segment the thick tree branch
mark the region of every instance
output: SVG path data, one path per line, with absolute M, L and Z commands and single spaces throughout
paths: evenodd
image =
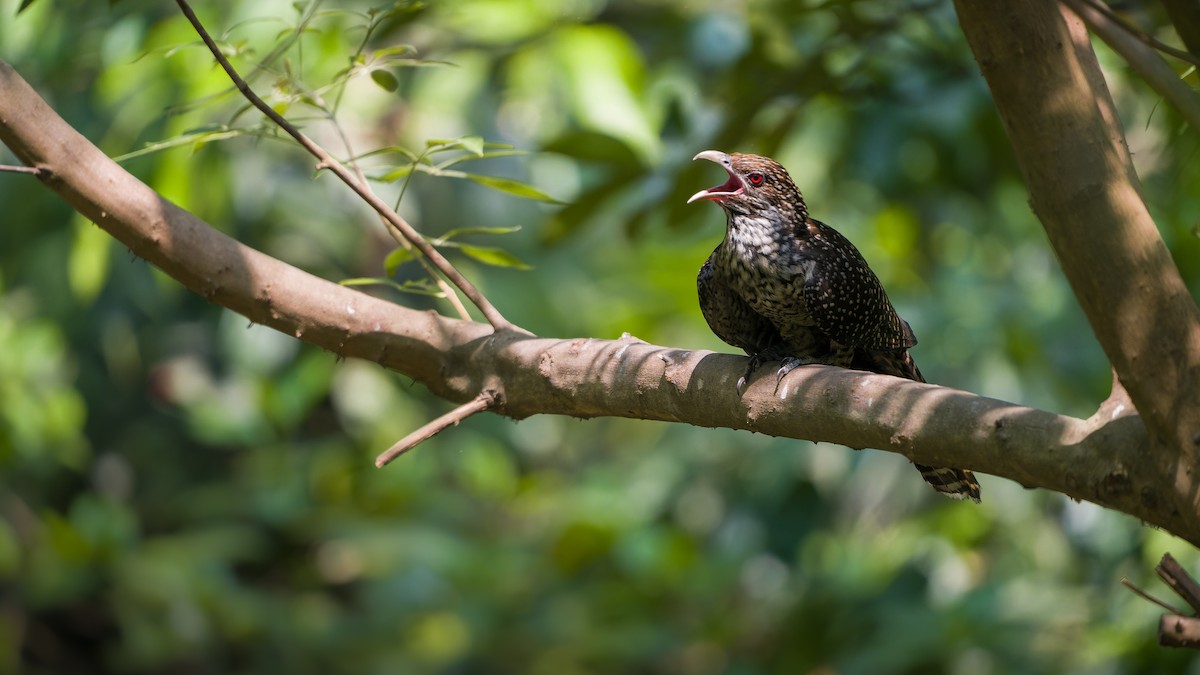
M 1064 271 L 1100 343 L 1150 431 L 1153 447 L 1140 461 L 1155 464 L 1163 477 L 1162 495 L 1172 502 L 1162 506 L 1194 524 L 1200 521 L 1200 405 L 1200 314 L 1149 214 L 1111 100 L 1082 22 L 1070 11 L 1042 0 L 955 0 L 960 22 L 991 90 L 1030 191 L 1033 208 L 1041 220 Z
M 421 382 L 438 396 L 464 403 L 485 391 L 495 395 L 494 411 L 516 418 L 542 413 L 580 417 L 615 416 L 752 430 L 767 434 L 890 450 L 927 464 L 962 465 L 1120 510 L 1200 544 L 1200 530 L 1195 519 L 1170 508 L 1154 465 L 1141 461 L 1150 446 L 1146 431 L 1132 407 L 1109 401 L 1092 419 L 1080 420 L 950 389 L 886 376 L 823 366 L 804 367 L 790 374 L 776 395 L 773 378 L 761 377 L 740 397 L 734 386 L 746 362 L 743 357 L 652 346 L 625 335 L 621 340 L 546 339 L 403 308 L 310 275 L 237 242 L 164 199 L 114 163 L 58 117 L 8 65 L 0 61 L 0 138 L 27 164 L 38 167 L 42 182 L 126 245 L 197 293 L 259 322 L 340 354 L 374 361 Z

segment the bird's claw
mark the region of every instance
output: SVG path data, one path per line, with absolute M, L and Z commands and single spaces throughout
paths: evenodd
M 751 355 L 745 372 L 739 379 L 736 386 L 739 396 L 743 395 L 754 372 L 765 362 L 778 360 L 782 363 L 776 373 L 776 382 L 774 392 L 777 394 L 782 381 L 786 375 L 799 366 L 820 363 L 820 359 L 789 356 L 778 356 L 768 353 Z
M 750 377 L 753 373 L 764 361 L 758 354 L 750 356 L 749 362 L 745 371 L 736 384 L 736 388 L 739 396 L 743 395 L 745 390 L 748 385 Z
M 776 372 L 776 383 L 774 393 L 777 394 L 780 386 L 784 377 L 797 367 L 820 362 L 817 359 L 793 357 L 789 356 L 781 359 L 781 366 Z
M 742 377 L 740 377 L 736 385 L 736 389 L 739 396 L 743 395 L 748 383 L 747 378 L 744 374 Z

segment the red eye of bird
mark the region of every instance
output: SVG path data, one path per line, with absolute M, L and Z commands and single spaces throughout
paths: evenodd
M 764 180 L 764 175 L 759 172 L 753 172 L 748 175 L 748 179 L 751 184 L 755 186 L 761 185 Z

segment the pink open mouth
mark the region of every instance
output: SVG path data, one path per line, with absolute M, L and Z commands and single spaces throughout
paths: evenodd
M 715 151 L 705 151 L 696 155 L 695 159 L 705 159 L 720 164 L 727 172 L 728 178 L 725 183 L 696 193 L 688 199 L 687 204 L 698 200 L 705 199 L 720 202 L 742 193 L 745 189 L 741 179 L 727 166 L 729 159 L 726 154 Z

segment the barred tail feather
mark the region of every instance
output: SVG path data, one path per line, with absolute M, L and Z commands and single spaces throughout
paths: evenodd
M 981 495 L 980 487 L 974 475 L 970 470 L 939 467 L 932 467 L 914 463 L 914 465 L 921 474 L 923 479 L 932 486 L 934 490 L 954 499 L 970 499 L 979 504 Z

